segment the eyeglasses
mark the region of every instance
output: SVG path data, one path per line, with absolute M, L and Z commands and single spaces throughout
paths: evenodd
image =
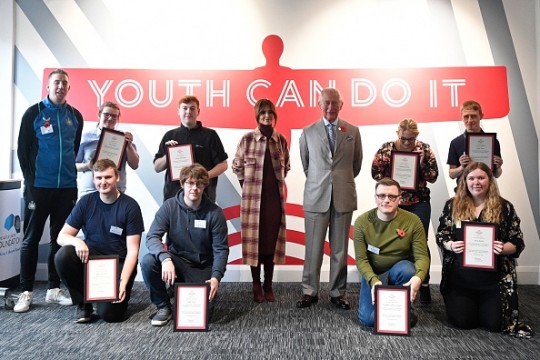
M 101 114 L 105 119 L 109 119 L 116 120 L 119 118 L 119 115 L 116 114 L 106 113 L 105 112 Z
M 200 188 L 202 188 L 206 186 L 206 184 L 201 181 L 194 182 L 192 181 L 185 181 L 183 185 L 191 188 L 195 187 Z
M 400 195 L 384 194 L 376 194 L 376 197 L 380 200 L 385 200 L 385 198 L 387 198 L 391 201 L 393 202 L 397 200 L 398 199 Z
M 400 137 L 400 140 L 403 142 L 412 142 L 416 140 L 416 137 L 408 138 L 404 137 Z

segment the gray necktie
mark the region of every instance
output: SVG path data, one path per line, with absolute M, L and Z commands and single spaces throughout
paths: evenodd
M 332 124 L 328 124 L 327 127 L 329 141 L 332 154 L 334 153 L 336 138 L 335 134 L 334 125 Z

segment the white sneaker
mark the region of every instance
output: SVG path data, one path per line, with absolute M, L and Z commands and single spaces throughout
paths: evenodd
M 14 312 L 19 313 L 25 312 L 29 311 L 31 303 L 32 303 L 32 292 L 26 291 L 25 291 L 20 294 L 16 303 L 13 309 Z
M 46 297 L 45 301 L 48 303 L 56 303 L 62 305 L 73 305 L 72 301 L 70 297 L 65 295 L 62 289 L 58 288 L 53 288 L 55 289 L 51 289 L 47 290 Z

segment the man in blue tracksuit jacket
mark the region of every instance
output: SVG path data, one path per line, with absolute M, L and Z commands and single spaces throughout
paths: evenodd
M 18 159 L 24 178 L 24 235 L 21 248 L 21 263 L 20 284 L 22 292 L 14 308 L 15 312 L 27 312 L 32 302 L 32 294 L 38 258 L 38 248 L 47 218 L 50 216 L 50 247 L 48 259 L 48 289 L 45 302 L 67 305 L 71 304 L 71 299 L 63 293 L 60 287 L 60 279 L 54 266 L 54 256 L 60 247 L 57 243 L 57 236 L 77 199 L 77 176 L 75 159 L 80 143 L 83 126 L 83 118 L 80 112 L 65 101 L 70 88 L 68 75 L 63 69 L 56 69 L 48 75 L 48 97 L 27 109 L 22 119 L 18 140 Z

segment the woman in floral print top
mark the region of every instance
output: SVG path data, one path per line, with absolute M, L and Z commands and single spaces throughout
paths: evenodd
M 494 332 L 502 332 L 523 338 L 530 338 L 533 333 L 529 326 L 519 321 L 516 260 L 525 247 L 519 219 L 512 204 L 500 196 L 492 173 L 488 166 L 479 162 L 472 162 L 465 168 L 455 196 L 445 203 L 436 236 L 437 243 L 443 253 L 443 269 L 440 289 L 444 299 L 448 321 L 456 327 L 468 329 L 482 327 Z M 493 245 L 496 267 L 494 272 L 480 269 L 462 267 L 464 246 L 462 225 L 464 221 L 490 223 L 496 225 L 496 239 Z
M 438 176 L 438 169 L 436 158 L 429 145 L 418 140 L 419 131 L 416 122 L 412 119 L 405 119 L 400 122 L 397 132 L 398 138 L 393 141 L 384 143 L 375 154 L 372 164 L 372 176 L 374 180 L 378 181 L 383 178 L 392 176 L 392 170 L 391 163 L 393 151 L 408 152 L 414 152 L 419 153 L 419 169 L 416 190 L 408 190 L 402 189 L 401 196 L 399 200 L 399 207 L 415 214 L 419 217 L 422 222 L 427 239 L 431 215 L 430 190 L 427 186 L 427 183 L 434 183 Z M 420 289 L 420 300 L 422 304 L 429 304 L 431 300 L 429 289 L 429 273 Z

